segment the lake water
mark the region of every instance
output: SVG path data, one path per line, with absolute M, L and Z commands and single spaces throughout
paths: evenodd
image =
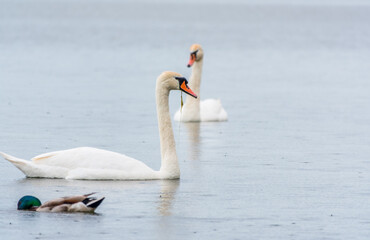
M 156 77 L 164 70 L 178 71 L 189 78 L 191 69 L 186 68 L 191 43 L 201 43 L 205 52 L 201 98 L 220 98 L 229 116 L 229 121 L 220 123 L 173 123 L 181 171 L 181 179 L 177 181 L 87 181 L 40 179 L 28 179 L 7 161 L 0 159 L 0 189 L 2 193 L 0 209 L 0 234 L 2 239 L 202 239 L 367 239 L 370 235 L 370 166 L 369 162 L 370 152 L 370 4 L 365 1 L 241 1 L 136 1 L 68 1 L 18 1 L 2 0 L 0 11 L 0 150 L 27 160 L 40 153 L 82 146 L 90 146 L 123 153 L 140 160 L 156 170 L 161 166 L 154 93 Z M 54 214 L 16 211 L 17 199 L 26 194 L 33 194 L 43 201 L 66 195 L 95 192 L 107 198 L 94 214 Z M 172 92 L 170 99 L 171 112 L 175 113 L 180 104 L 180 92 Z

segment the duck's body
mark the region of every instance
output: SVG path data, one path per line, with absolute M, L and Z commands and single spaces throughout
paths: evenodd
M 180 171 L 176 151 L 168 104 L 169 92 L 172 90 L 181 90 L 195 97 L 197 96 L 187 87 L 187 80 L 179 74 L 172 72 L 163 72 L 157 79 L 156 93 L 158 122 L 160 137 L 162 162 L 160 171 L 155 171 L 140 161 L 122 154 L 95 148 L 83 147 L 66 150 L 47 153 L 35 157 L 30 161 L 20 159 L 4 153 L 0 153 L 3 157 L 14 165 L 19 169 L 28 177 L 53 178 L 80 179 L 93 180 L 91 179 L 104 180 L 141 180 L 164 179 L 176 179 L 180 177 Z
M 218 121 L 227 121 L 228 117 L 226 112 L 222 106 L 220 99 L 208 99 L 201 101 L 199 97 L 200 93 L 200 87 L 204 54 L 203 50 L 199 44 L 193 44 L 190 49 L 190 59 L 187 67 L 192 67 L 192 73 L 189 82 L 190 87 L 198 97 L 197 99 L 187 98 L 185 103 L 183 107 L 176 112 L 174 116 L 174 120 L 178 121 L 187 122 L 195 122 Z
M 18 203 L 18 210 L 26 210 L 42 212 L 86 212 L 93 213 L 97 207 L 101 204 L 104 199 L 104 197 L 97 199 L 98 198 L 89 197 L 94 193 L 90 193 L 90 194 L 75 196 L 64 197 L 48 201 L 43 204 L 42 205 L 40 200 L 33 196 L 25 196 L 20 199 Z

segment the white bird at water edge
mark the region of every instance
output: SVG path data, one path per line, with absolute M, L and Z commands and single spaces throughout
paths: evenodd
M 228 117 L 226 112 L 222 106 L 220 99 L 207 99 L 200 102 L 200 87 L 202 71 L 204 55 L 204 52 L 202 48 L 199 44 L 193 44 L 190 48 L 190 59 L 187 67 L 192 67 L 192 73 L 188 83 L 190 87 L 198 97 L 197 99 L 187 98 L 185 103 L 183 107 L 176 112 L 174 116 L 174 120 L 184 122 L 196 122 L 219 121 L 227 121 Z
M 35 157 L 30 161 L 25 160 L 0 152 L 1 155 L 24 173 L 27 177 L 50 178 L 80 179 L 91 180 L 143 180 L 166 179 L 178 179 L 180 176 L 180 170 L 176 152 L 174 136 L 170 117 L 169 104 L 169 94 L 171 90 L 180 90 L 195 98 L 198 96 L 188 87 L 188 81 L 178 73 L 167 71 L 161 74 L 157 79 L 156 86 L 156 103 L 158 123 L 160 139 L 161 159 L 161 167 L 159 171 L 153 170 L 141 161 L 135 159 L 122 154 L 105 150 L 88 147 L 83 147 L 66 150 L 47 153 Z

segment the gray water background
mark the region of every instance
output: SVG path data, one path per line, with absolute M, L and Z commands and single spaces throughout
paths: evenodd
M 161 166 L 154 94 L 156 77 L 164 70 L 177 71 L 189 78 L 190 70 L 186 68 L 191 43 L 202 43 L 205 53 L 201 98 L 220 98 L 229 116 L 229 122 L 213 123 L 173 124 L 182 174 L 180 181 L 77 181 L 42 179 L 26 179 L 20 171 L 4 160 L 0 160 L 0 239 L 194 239 L 368 239 L 370 232 L 369 183 L 370 105 L 370 4 L 365 1 L 120 1 L 60 1 L 19 1 L 1 0 L 0 12 L 0 150 L 28 160 L 39 153 L 82 146 L 90 146 L 123 153 L 140 160 L 156 170 Z M 51 214 L 15 211 L 16 203 L 24 194 L 32 194 L 44 201 L 57 196 L 95 192 L 107 198 L 94 214 Z M 172 115 L 180 106 L 180 92 L 171 92 L 170 106 Z

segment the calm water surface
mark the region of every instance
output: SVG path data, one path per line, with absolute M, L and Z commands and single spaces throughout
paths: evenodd
M 0 150 L 27 159 L 44 152 L 83 146 L 89 146 L 120 152 L 141 160 L 156 170 L 161 166 L 154 94 L 156 77 L 164 70 L 173 70 L 189 76 L 191 71 L 186 68 L 190 44 L 197 42 L 203 45 L 205 53 L 201 98 L 220 98 L 229 115 L 229 121 L 224 123 L 173 124 L 182 174 L 180 181 L 77 181 L 42 179 L 26 179 L 21 172 L 4 160 L 0 160 L 0 190 L 2 194 L 0 208 L 0 234 L 2 239 L 75 239 L 80 237 L 94 239 L 367 239 L 370 234 L 369 182 L 370 130 L 370 27 L 370 6 L 364 1 L 291 2 L 287 1 L 234 1 L 226 3 L 209 1 L 176 3 L 168 1 L 27 1 L 13 1 L 3 0 L 0 11 Z M 32 194 L 44 201 L 64 195 L 89 193 L 95 191 L 107 198 L 95 214 L 46 214 L 16 211 L 16 202 L 24 194 Z M 173 92 L 170 97 L 171 111 L 175 112 L 180 104 L 180 92 Z

